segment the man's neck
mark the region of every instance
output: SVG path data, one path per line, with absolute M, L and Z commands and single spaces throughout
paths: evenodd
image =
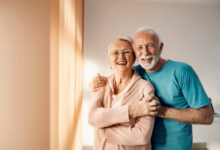
M 150 70 L 145 69 L 146 72 L 154 72 L 158 70 L 163 67 L 168 60 L 161 58 L 160 58 L 157 63 L 154 67 L 155 68 L 149 69 Z

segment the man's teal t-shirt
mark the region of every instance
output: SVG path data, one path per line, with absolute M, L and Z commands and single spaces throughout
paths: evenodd
M 159 99 L 162 105 L 166 107 L 181 109 L 188 108 L 193 108 L 197 109 L 210 104 L 208 97 L 199 79 L 192 67 L 185 63 L 169 60 L 168 60 L 164 66 L 155 72 L 147 72 L 139 65 L 135 67 L 136 72 L 144 79 L 150 81 L 154 85 L 155 89 L 155 94 Z M 165 118 L 156 117 L 151 141 L 153 150 L 192 150 L 192 125 L 183 123 L 173 120 Z

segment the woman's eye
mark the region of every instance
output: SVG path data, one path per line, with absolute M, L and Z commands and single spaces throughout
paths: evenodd
M 118 55 L 118 52 L 114 52 L 113 55 Z

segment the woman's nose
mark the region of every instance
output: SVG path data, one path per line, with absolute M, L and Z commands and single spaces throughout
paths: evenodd
M 125 57 L 123 52 L 119 52 L 118 57 L 118 58 L 122 58 Z

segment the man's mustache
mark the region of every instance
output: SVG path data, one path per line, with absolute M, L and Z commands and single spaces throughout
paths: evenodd
M 139 58 L 142 59 L 150 59 L 156 56 L 152 55 L 149 55 L 145 56 L 143 55 Z

